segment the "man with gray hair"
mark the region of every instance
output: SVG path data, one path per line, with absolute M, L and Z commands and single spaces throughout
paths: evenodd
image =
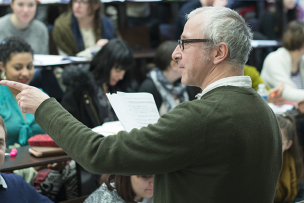
M 199 100 L 181 103 L 170 112 L 162 116 L 156 124 L 127 132 L 121 131 L 116 135 L 105 137 L 93 132 L 77 121 L 54 100 L 33 87 L 18 83 L 2 80 L 0 83 L 22 91 L 16 98 L 22 111 L 35 114 L 37 123 L 47 132 L 64 151 L 90 172 L 105 174 L 138 175 L 154 174 L 154 203 L 186 203 L 191 202 L 224 203 L 272 203 L 282 164 L 282 143 L 280 130 L 275 115 L 264 100 L 251 88 L 251 81 L 249 77 L 243 75 L 243 67 L 248 58 L 250 49 L 251 33 L 243 19 L 235 12 L 227 8 L 204 7 L 190 13 L 179 43 L 171 57 L 177 61 L 182 75 L 182 83 L 204 89 Z

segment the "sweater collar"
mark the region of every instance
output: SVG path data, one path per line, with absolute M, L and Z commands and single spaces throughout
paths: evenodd
M 196 95 L 196 98 L 199 99 L 205 94 L 210 91 L 216 88 L 223 86 L 229 86 L 242 87 L 251 88 L 252 86 L 252 82 L 250 77 L 248 76 L 232 76 L 234 77 L 230 77 L 224 78 L 214 82 L 206 87 L 202 92 Z
M 7 188 L 7 185 L 4 179 L 1 174 L 0 172 L 0 184 L 3 188 Z

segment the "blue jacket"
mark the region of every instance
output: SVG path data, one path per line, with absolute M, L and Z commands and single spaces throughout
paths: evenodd
M 7 188 L 2 187 L 2 185 L 0 185 L 0 197 L 1 203 L 51 203 L 52 201 L 46 197 L 37 192 L 34 187 L 33 187 L 25 181 L 23 179 L 21 176 L 14 174 L 1 174 L 7 185 Z

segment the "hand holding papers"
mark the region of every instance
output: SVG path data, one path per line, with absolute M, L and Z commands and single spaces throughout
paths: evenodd
M 127 132 L 130 132 L 134 128 L 141 129 L 139 128 L 144 127 L 149 124 L 153 124 L 157 122 L 160 117 L 152 94 L 148 93 L 131 93 L 117 92 L 117 94 L 106 94 L 118 118 Z

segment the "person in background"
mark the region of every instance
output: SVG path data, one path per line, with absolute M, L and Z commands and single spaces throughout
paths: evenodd
M 7 37 L 16 36 L 22 38 L 30 45 L 33 50 L 33 54 L 49 54 L 49 36 L 48 31 L 46 25 L 38 20 L 34 19 L 36 12 L 37 4 L 37 0 L 12 0 L 10 4 L 13 12 L 12 14 L 8 14 L 0 18 L 0 43 Z M 49 95 L 58 99 L 61 99 L 63 92 L 58 83 L 52 71 L 47 69 L 41 68 L 36 68 L 34 76 L 31 81 L 30 85 L 44 89 Z
M 28 139 L 34 135 L 39 134 L 46 134 L 35 121 L 34 115 L 22 113 L 19 107 L 15 98 L 19 91 L 4 86 L 0 86 L 0 116 L 2 116 L 6 125 L 8 132 L 8 137 L 7 142 L 8 146 L 17 143 L 21 145 L 28 145 Z M 0 45 L 0 68 L 2 72 L 1 79 L 5 79 L 20 82 L 26 84 L 30 83 L 34 75 L 33 55 L 33 51 L 28 43 L 22 39 L 18 37 L 11 37 L 4 39 Z
M 103 14 L 103 4 L 98 0 L 71 0 L 69 4 L 71 11 L 68 11 L 62 14 L 56 19 L 52 33 L 54 41 L 57 47 L 58 51 L 60 55 L 70 55 L 84 56 L 88 58 L 92 58 L 92 52 L 96 52 L 99 48 L 103 46 L 111 39 L 118 37 L 118 33 L 115 28 L 111 20 Z
M 117 203 L 135 203 L 139 202 L 146 203 L 152 203 L 153 189 L 153 175 L 140 175 L 142 176 L 135 175 L 131 176 L 113 175 L 104 175 L 101 179 L 102 185 L 87 198 L 83 203 L 110 203 L 114 202 Z
M 185 3 L 181 8 L 178 13 L 175 26 L 175 38 L 176 40 L 180 39 L 182 33 L 187 20 L 184 16 L 197 8 L 207 6 L 223 7 L 226 6 L 227 2 L 227 0 L 193 0 L 195 1 L 190 1 Z
M 304 18 L 304 12 L 302 8 L 297 2 L 297 0 L 276 0 L 275 3 L 275 7 L 271 7 L 262 14 L 260 21 L 259 31 L 269 39 L 267 40 L 281 40 L 283 33 L 284 29 L 290 21 L 297 20 L 302 21 Z
M 175 49 L 177 45 L 177 42 L 171 41 L 166 41 L 161 44 L 156 51 L 155 57 L 154 59 L 155 67 L 147 73 L 147 79 L 144 80 L 139 89 L 139 92 L 148 92 L 152 94 L 155 100 L 158 109 L 161 115 L 162 115 L 170 111 L 181 102 L 192 100 L 195 98 L 192 89 L 189 87 L 187 87 L 180 82 L 181 74 L 178 69 L 178 65 L 176 61 L 172 60 L 172 54 Z
M 61 103 L 63 107 L 67 110 L 76 118 L 81 122 L 90 128 L 92 128 L 103 124 L 104 122 L 118 120 L 118 119 L 107 99 L 106 93 L 114 93 L 117 91 L 126 91 L 132 76 L 131 70 L 133 67 L 135 62 L 131 51 L 125 41 L 118 39 L 113 39 L 108 42 L 94 57 L 90 64 L 89 71 L 85 69 L 80 69 L 73 66 L 66 67 L 63 73 L 63 81 L 67 88 Z
M 34 19 L 36 12 L 37 4 L 36 0 L 12 0 L 10 4 L 13 13 L 4 16 L 0 18 L 0 41 L 8 37 L 17 36 L 24 39 L 32 48 L 35 54 L 49 54 L 49 37 L 47 27 L 43 23 L 38 20 Z
M 2 117 L 7 128 L 7 137 L 6 142 L 7 146 L 18 144 L 19 145 L 28 145 L 28 139 L 37 134 L 46 134 L 35 121 L 35 116 L 21 111 L 16 100 L 16 96 L 21 92 L 11 88 L 0 85 L 0 116 Z M 32 79 L 34 74 L 33 55 L 33 51 L 28 43 L 21 38 L 17 37 L 11 37 L 4 39 L 0 45 L 0 68 L 2 72 L 1 76 L 1 80 L 5 79 L 20 82 L 24 84 L 29 84 Z M 49 166 L 48 168 L 57 170 L 50 170 L 40 182 L 37 187 L 41 190 L 42 193 L 48 196 L 52 195 L 53 197 L 57 195 L 61 186 L 66 181 L 61 179 L 63 178 L 71 177 L 72 171 L 76 173 L 76 169 L 73 164 L 73 160 L 69 165 L 65 166 L 65 163 L 55 163 Z M 27 182 L 34 184 L 35 179 L 40 170 L 45 167 L 39 167 L 35 168 L 31 167 L 24 170 L 16 170 L 13 172 L 23 176 Z M 66 168 L 70 168 L 62 173 L 61 172 Z
M 277 87 L 282 83 L 284 83 L 284 87 L 282 92 L 282 96 L 288 101 L 293 101 L 298 102 L 299 107 L 303 105 L 304 95 L 304 62 L 303 58 L 304 50 L 304 23 L 297 21 L 293 21 L 289 23 L 284 31 L 282 39 L 282 47 L 275 51 L 269 54 L 264 61 L 261 76 L 266 85 L 272 88 Z M 304 111 L 300 111 L 303 113 Z
M 24 203 L 48 203 L 53 202 L 46 197 L 38 193 L 31 185 L 24 181 L 22 177 L 18 175 L 12 173 L 8 174 L 4 174 L 0 173 L 0 195 L 1 203 L 23 202 Z M 0 169 L 1 169 L 4 162 L 5 156 L 6 145 L 7 135 L 7 131 L 3 120 L 1 116 L 0 117 Z
M 281 115 L 277 115 L 278 122 L 281 130 L 282 136 L 283 165 L 280 176 L 277 186 L 275 195 L 274 202 L 296 202 L 304 199 L 304 188 L 301 184 L 304 179 L 303 153 L 303 152 L 299 143 L 295 125 L 295 119 L 291 115 L 287 114 L 283 114 Z

